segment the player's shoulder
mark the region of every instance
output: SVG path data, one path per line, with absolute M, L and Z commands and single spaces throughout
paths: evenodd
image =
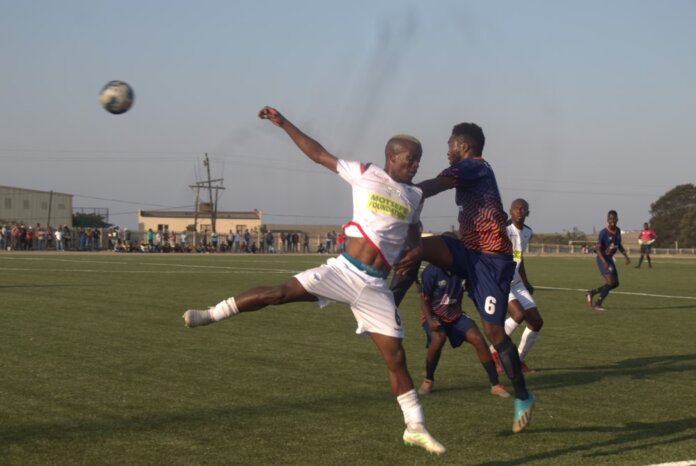
M 337 164 L 345 168 L 362 174 L 366 172 L 375 167 L 379 169 L 379 167 L 376 167 L 373 163 L 354 160 L 343 159 L 339 159 Z
M 505 224 L 506 228 L 509 233 L 525 235 L 529 235 L 533 232 L 532 228 L 525 224 L 523 225 L 521 229 L 516 226 L 509 218 Z
M 337 170 L 340 175 L 354 180 L 363 179 L 367 179 L 383 183 L 395 182 L 384 169 L 372 163 L 367 163 L 353 160 L 339 159 L 337 165 Z

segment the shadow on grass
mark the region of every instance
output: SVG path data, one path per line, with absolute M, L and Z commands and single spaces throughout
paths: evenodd
M 695 304 L 687 305 L 663 306 L 634 306 L 629 309 L 625 309 L 626 311 L 641 310 L 663 310 L 686 309 L 696 309 L 696 302 Z
M 692 417 L 655 423 L 632 422 L 619 427 L 607 426 L 529 430 L 524 435 L 529 437 L 530 442 L 534 442 L 537 435 L 576 433 L 574 434 L 608 434 L 613 436 L 609 439 L 584 443 L 579 441 L 572 446 L 555 449 L 539 453 L 524 456 L 508 461 L 493 461 L 482 464 L 489 466 L 496 465 L 500 466 L 524 464 L 529 462 L 554 459 L 570 454 L 580 453 L 587 459 L 587 463 L 598 462 L 601 458 L 619 454 L 634 450 L 648 450 L 656 446 L 663 445 L 676 444 L 683 441 L 694 440 L 694 432 L 687 432 L 696 429 L 696 418 Z
M 609 377 L 630 377 L 634 379 L 644 379 L 657 375 L 671 373 L 690 372 L 696 370 L 696 353 L 687 355 L 670 355 L 650 357 L 628 359 L 605 365 L 561 368 L 541 368 L 540 371 L 528 377 L 532 380 L 531 385 L 536 390 L 566 387 L 570 384 L 579 385 L 595 383 Z
M 91 439 L 95 442 L 99 439 L 122 436 L 140 435 L 150 432 L 196 432 L 197 428 L 202 427 L 201 433 L 210 428 L 210 424 L 213 420 L 217 428 L 229 435 L 240 435 L 248 428 L 249 424 L 271 422 L 276 416 L 290 417 L 295 413 L 325 411 L 330 412 L 340 403 L 356 404 L 367 399 L 382 400 L 381 396 L 369 397 L 362 396 L 355 399 L 326 397 L 322 399 L 307 399 L 289 403 L 285 400 L 279 400 L 275 403 L 267 403 L 251 406 L 240 406 L 228 405 L 217 408 L 192 407 L 188 409 L 177 409 L 167 412 L 150 412 L 120 416 L 106 415 L 93 418 L 75 417 L 70 419 L 30 423 L 23 425 L 0 423 L 0 460 L 4 448 L 10 445 L 29 445 L 47 442 Z

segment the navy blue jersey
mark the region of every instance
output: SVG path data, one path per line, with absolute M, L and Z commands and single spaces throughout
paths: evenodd
M 512 254 L 512 247 L 506 232 L 507 214 L 503 208 L 501 199 L 494 173 L 488 162 L 481 158 L 462 159 L 441 172 L 438 176 L 454 177 L 457 181 L 455 202 L 459 208 L 460 239 L 466 248 L 476 251 Z
M 462 283 L 463 279 L 455 275 L 453 275 L 429 263 L 421 274 L 421 280 L 422 294 L 427 300 L 431 309 L 431 313 L 444 323 L 450 323 L 455 321 L 462 316 L 462 306 L 461 302 L 463 297 L 464 291 Z M 425 316 L 421 315 L 421 322 L 425 322 Z
M 613 232 L 606 227 L 600 231 L 598 238 L 600 249 L 599 253 L 603 255 L 605 259 L 609 259 L 613 257 L 618 249 L 622 248 L 621 239 L 621 231 L 617 226 Z

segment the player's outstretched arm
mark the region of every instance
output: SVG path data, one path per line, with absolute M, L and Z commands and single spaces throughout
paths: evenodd
M 337 172 L 337 158 L 326 150 L 322 145 L 312 138 L 306 135 L 274 108 L 267 106 L 258 111 L 259 118 L 268 120 L 285 131 L 302 152 L 315 162 L 324 166 L 334 172 Z
M 435 195 L 446 190 L 453 189 L 456 185 L 456 178 L 447 176 L 440 176 L 418 183 L 417 185 L 423 192 L 423 198 L 427 198 Z

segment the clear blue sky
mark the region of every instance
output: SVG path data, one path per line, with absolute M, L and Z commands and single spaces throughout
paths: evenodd
M 447 166 L 446 142 L 453 124 L 470 120 L 482 125 L 488 139 L 484 155 L 494 167 L 506 209 L 514 198 L 525 197 L 531 204 L 529 223 L 537 232 L 559 232 L 576 227 L 587 232 L 603 227 L 607 209 L 618 209 L 622 229 L 636 229 L 649 219 L 650 204 L 675 185 L 696 182 L 696 160 L 693 139 L 696 123 L 696 1 L 454 1 L 97 1 L 0 0 L 0 185 L 75 193 L 75 207 L 109 207 L 112 223 L 135 227 L 137 209 L 192 208 L 195 193 L 188 186 L 204 178 L 203 153 L 209 153 L 213 178 L 224 178 L 223 210 L 262 210 L 265 223 L 342 223 L 351 213 L 350 188 L 335 176 L 306 160 L 282 131 L 255 117 L 259 107 L 273 105 L 339 157 L 383 164 L 383 145 L 393 133 L 410 133 L 422 139 L 425 153 L 417 180 L 433 176 Z M 137 100 L 130 112 L 114 117 L 98 106 L 99 88 L 116 78 L 132 84 Z M 454 192 L 446 192 L 426 202 L 423 218 L 426 229 L 446 229 L 455 223 Z

